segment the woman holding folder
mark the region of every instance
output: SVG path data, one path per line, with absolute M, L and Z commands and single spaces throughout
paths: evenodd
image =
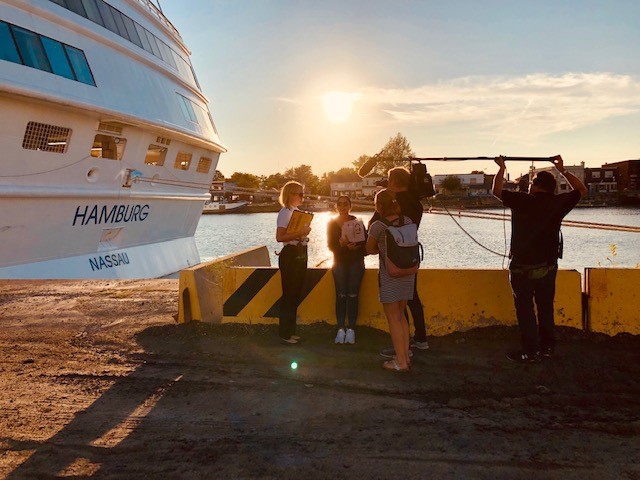
M 335 344 L 355 344 L 355 327 L 358 314 L 359 292 L 365 269 L 364 259 L 365 253 L 366 232 L 363 223 L 350 214 L 351 208 L 351 200 L 347 195 L 342 195 L 337 198 L 336 207 L 338 216 L 330 220 L 327 225 L 327 240 L 329 249 L 333 252 L 334 261 L 332 267 L 336 293 L 336 317 L 338 330 L 335 339 Z M 347 316 L 348 324 L 344 323 Z
M 279 318 L 279 333 L 281 340 L 287 344 L 294 344 L 298 343 L 299 338 L 296 334 L 296 319 L 298 306 L 307 268 L 307 237 L 311 230 L 309 225 L 310 220 L 303 217 L 297 207 L 303 203 L 303 185 L 294 181 L 289 181 L 281 189 L 279 201 L 282 206 L 277 218 L 276 240 L 283 243 L 283 247 L 280 252 L 278 261 L 281 274 L 282 290 Z M 293 212 L 299 212 L 296 216 Z

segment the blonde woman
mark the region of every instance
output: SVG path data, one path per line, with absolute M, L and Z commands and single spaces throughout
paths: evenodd
M 311 230 L 309 226 L 304 226 L 300 231 L 287 233 L 287 227 L 294 210 L 303 203 L 304 189 L 303 185 L 294 181 L 289 181 L 281 189 L 279 201 L 282 207 L 277 218 L 276 241 L 284 243 L 279 255 L 278 261 L 281 274 L 282 290 L 279 318 L 279 334 L 282 341 L 290 345 L 298 343 L 299 338 L 296 334 L 296 316 L 307 268 L 307 237 Z
M 409 326 L 403 314 L 408 300 L 413 298 L 415 275 L 394 278 L 387 273 L 385 265 L 386 238 L 385 233 L 387 225 L 398 226 L 413 222 L 408 218 L 402 215 L 399 205 L 393 192 L 385 189 L 378 192 L 375 197 L 375 208 L 381 219 L 371 224 L 366 244 L 366 253 L 379 255 L 379 298 L 388 321 L 391 339 L 396 355 L 390 360 L 383 363 L 383 368 L 394 371 L 403 372 L 408 371 L 410 366 L 409 353 L 410 337 Z

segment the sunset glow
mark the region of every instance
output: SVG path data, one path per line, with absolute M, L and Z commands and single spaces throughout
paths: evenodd
M 350 118 L 354 102 L 357 98 L 357 94 L 348 93 L 340 91 L 331 91 L 326 93 L 322 96 L 323 108 L 326 116 L 328 120 L 334 123 L 344 123 Z

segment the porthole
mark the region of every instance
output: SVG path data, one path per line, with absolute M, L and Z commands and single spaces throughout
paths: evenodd
M 91 183 L 95 183 L 98 180 L 99 176 L 99 168 L 95 167 L 94 167 L 87 171 L 86 177 L 87 181 Z

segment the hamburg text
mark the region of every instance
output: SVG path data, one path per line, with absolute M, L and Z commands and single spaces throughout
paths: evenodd
M 149 214 L 150 206 L 147 204 L 142 205 L 137 204 L 133 205 L 119 205 L 107 206 L 109 205 L 77 206 L 72 226 L 78 224 L 83 226 L 91 224 L 95 225 L 125 222 L 125 223 L 134 222 L 141 222 L 145 220 Z

